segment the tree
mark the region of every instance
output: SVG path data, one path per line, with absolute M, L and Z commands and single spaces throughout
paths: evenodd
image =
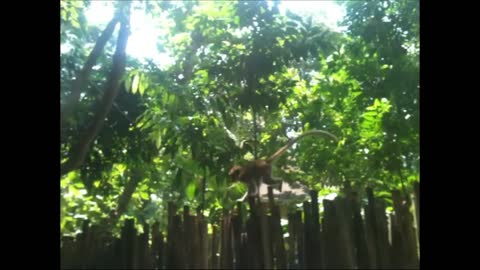
M 171 66 L 158 67 L 152 62 L 142 62 L 125 56 L 126 33 L 128 26 L 128 13 L 117 12 L 113 20 L 103 31 L 85 21 L 83 4 L 62 3 L 62 46 L 72 48 L 62 55 L 62 102 L 66 102 L 62 128 L 62 159 L 64 174 L 61 181 L 62 193 L 62 230 L 71 233 L 77 226 L 74 216 L 82 215 L 96 221 L 109 221 L 114 224 L 126 216 L 134 216 L 146 222 L 153 222 L 165 208 L 166 201 L 172 200 L 195 207 L 205 206 L 210 218 L 215 219 L 222 208 L 230 208 L 246 188 L 240 185 L 233 186 L 228 182 L 227 171 L 235 161 L 270 155 L 295 133 L 313 129 L 327 129 L 342 139 L 338 145 L 316 138 L 306 138 L 278 160 L 277 173 L 287 181 L 299 180 L 312 188 L 323 189 L 348 185 L 360 190 L 367 186 L 375 186 L 379 193 L 418 180 L 419 139 L 418 80 L 418 1 L 346 2 L 345 33 L 335 32 L 316 20 L 289 12 L 281 15 L 278 2 L 248 1 L 145 2 L 133 4 L 159 20 L 167 35 L 159 37 L 160 47 L 171 54 L 175 61 Z M 116 46 L 112 41 L 115 35 L 114 26 L 118 21 L 120 25 Z M 129 9 L 128 5 L 118 2 L 117 8 Z

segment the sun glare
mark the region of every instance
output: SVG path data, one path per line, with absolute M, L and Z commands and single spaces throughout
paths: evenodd
M 166 35 L 151 16 L 146 16 L 140 8 L 139 10 L 133 9 L 131 17 L 131 35 L 127 47 L 127 54 L 140 60 L 150 59 L 160 67 L 165 67 L 173 63 L 173 59 L 167 53 L 158 51 L 157 46 L 157 37 Z M 334 2 L 336 1 L 282 1 L 280 7 L 280 11 L 283 15 L 287 10 L 302 15 L 313 15 L 315 21 L 323 22 L 328 26 L 335 31 L 342 31 L 343 29 L 336 24 L 342 19 L 345 14 L 345 9 Z M 86 13 L 87 20 L 91 24 L 97 25 L 101 27 L 106 25 L 113 18 L 113 6 L 111 1 L 91 1 L 90 7 Z
M 288 10 L 294 13 L 301 15 L 313 16 L 314 20 L 325 24 L 333 30 L 336 31 L 342 31 L 345 29 L 337 25 L 340 20 L 344 17 L 346 13 L 344 7 L 340 6 L 334 1 L 302 1 L 282 1 L 280 6 L 280 10 L 282 13 Z

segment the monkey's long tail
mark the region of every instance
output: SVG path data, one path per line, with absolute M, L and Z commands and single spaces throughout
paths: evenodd
M 276 152 L 273 155 L 266 159 L 267 162 L 270 163 L 281 155 L 296 142 L 305 137 L 311 135 L 326 135 L 338 142 L 338 138 L 334 135 L 326 131 L 320 130 L 312 130 L 306 132 L 299 136 L 293 139 L 288 143 L 286 145 L 282 147 Z

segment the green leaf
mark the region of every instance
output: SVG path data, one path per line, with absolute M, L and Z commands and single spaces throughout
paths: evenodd
M 160 131 L 157 135 L 156 143 L 156 147 L 159 148 L 160 148 L 162 140 L 162 135 L 161 137 Z
M 139 88 L 139 92 L 141 96 L 143 96 L 145 89 L 147 85 L 147 82 L 146 82 L 144 74 L 141 74 L 140 77 Z
M 134 95 L 136 93 L 139 87 L 140 76 L 138 75 L 134 75 L 134 76 L 131 87 L 131 91 Z
M 196 185 L 193 181 L 189 183 L 187 187 L 185 193 L 186 191 L 186 195 L 189 200 L 192 200 L 194 198 L 196 189 Z
M 77 189 L 81 189 L 85 188 L 83 182 L 78 182 L 74 184 L 74 187 Z
M 387 198 L 391 196 L 391 193 L 387 191 L 381 191 L 376 194 L 378 197 L 383 197 Z
M 374 111 L 372 111 L 364 113 L 364 118 L 369 119 L 373 119 L 377 117 L 378 113 Z
M 247 152 L 243 157 L 243 159 L 248 160 L 252 160 L 254 157 L 252 153 L 251 152 Z
M 241 50 L 239 51 L 244 50 L 246 49 L 244 48 L 246 48 L 244 44 L 236 44 L 232 47 L 236 49 L 237 50 Z
M 266 133 L 265 133 L 263 134 L 262 134 L 260 142 L 263 144 L 267 142 L 269 139 L 270 141 L 271 135 Z
M 345 81 L 348 75 L 348 73 L 344 70 L 343 69 L 341 70 L 336 73 L 332 75 L 332 79 L 336 81 L 341 83 Z
M 142 199 L 144 200 L 148 200 L 149 198 L 149 194 L 146 192 L 140 192 L 139 194 Z
M 162 96 L 162 104 L 167 105 L 168 103 L 169 98 L 169 94 L 166 92 L 164 92 Z
M 174 104 L 174 103 L 176 99 L 175 95 L 170 95 L 168 99 L 168 104 Z
M 80 25 L 77 20 L 73 20 L 72 18 L 71 24 L 72 22 L 72 26 L 78 29 L 80 28 Z
M 197 71 L 196 70 L 195 74 L 197 78 L 203 81 L 207 80 L 208 78 L 208 71 L 204 69 L 202 69 Z
M 70 16 L 73 18 L 71 19 L 77 20 L 78 16 L 77 10 L 75 8 L 71 8 L 70 11 Z
M 125 79 L 125 88 L 127 92 L 131 91 L 131 88 L 132 76 L 126 76 Z

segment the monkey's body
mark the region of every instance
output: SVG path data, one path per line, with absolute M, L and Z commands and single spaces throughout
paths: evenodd
M 248 185 L 249 191 L 238 201 L 243 201 L 246 197 L 248 193 L 251 196 L 255 196 L 259 191 L 260 186 L 262 182 L 266 184 L 271 186 L 275 186 L 281 193 L 282 189 L 282 179 L 277 179 L 273 178 L 271 174 L 272 168 L 272 164 L 264 160 L 254 160 L 249 162 L 243 166 L 235 166 L 231 169 L 230 174 L 234 179 L 244 183 Z
M 291 146 L 300 139 L 308 135 L 327 135 L 338 141 L 337 137 L 325 131 L 317 130 L 313 130 L 308 132 L 307 132 L 292 140 L 278 150 L 270 157 L 264 160 L 255 160 L 249 162 L 243 166 L 233 166 L 229 173 L 233 181 L 234 180 L 243 182 L 249 185 L 249 189 L 247 192 L 239 201 L 243 201 L 249 193 L 252 196 L 256 196 L 258 193 L 260 185 L 263 182 L 271 186 L 276 185 L 280 192 L 282 191 L 282 179 L 272 177 L 272 163 Z M 253 188 L 254 192 L 251 192 Z
M 244 165 L 238 176 L 238 180 L 245 183 L 249 183 L 251 179 L 260 179 L 263 175 L 264 177 L 264 172 L 268 171 L 269 173 L 271 170 L 271 164 L 268 163 L 264 160 L 254 160 L 256 161 L 251 161 Z

